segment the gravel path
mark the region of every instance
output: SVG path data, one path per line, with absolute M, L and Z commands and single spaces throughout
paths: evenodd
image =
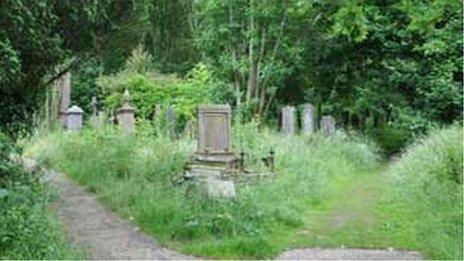
M 357 249 L 327 249 L 310 248 L 306 249 L 296 249 L 288 251 L 283 252 L 277 259 L 282 260 L 420 260 L 424 259 L 420 253 L 411 251 L 389 250 L 379 250 Z
M 173 259 L 177 260 L 194 259 L 194 257 L 186 256 L 162 247 L 150 237 L 141 232 L 138 228 L 126 221 L 118 217 L 99 203 L 94 195 L 86 191 L 81 187 L 76 185 L 63 174 L 53 171 L 45 171 L 44 178 L 59 190 L 59 195 L 57 200 L 53 207 L 59 219 L 63 223 L 71 242 L 79 247 L 83 247 L 86 254 L 89 259 L 109 260 L 121 259 L 128 260 L 154 259 L 159 260 Z

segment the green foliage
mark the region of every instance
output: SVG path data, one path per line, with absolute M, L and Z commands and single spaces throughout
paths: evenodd
M 136 109 L 137 117 L 144 119 L 151 119 L 153 115 L 153 111 L 155 104 L 164 105 L 168 104 L 173 106 L 178 117 L 182 122 L 193 117 L 198 104 L 209 103 L 210 99 L 210 90 L 214 80 L 210 71 L 202 64 L 197 64 L 184 78 L 180 78 L 175 75 L 163 75 L 154 71 L 142 72 L 129 68 L 117 74 L 109 76 L 102 76 L 97 79 L 97 85 L 101 88 L 102 92 L 105 96 L 105 101 L 106 109 L 110 111 L 114 111 L 121 106 L 122 94 L 126 88 L 129 90 L 132 98 L 132 104 Z M 133 65 L 138 58 L 135 57 L 130 60 Z M 147 67 L 138 63 L 137 67 L 143 66 L 145 68 Z M 134 55 L 139 55 L 135 52 Z
M 428 136 L 419 140 L 407 150 L 403 156 L 390 171 L 394 176 L 398 194 L 396 200 L 400 200 L 400 206 L 410 213 L 411 217 L 420 217 L 421 222 L 411 221 L 414 227 L 412 232 L 419 245 L 433 258 L 446 259 L 455 259 L 459 260 L 463 258 L 463 226 L 462 222 L 463 212 L 463 143 L 462 139 L 463 135 L 462 125 L 455 125 L 446 129 L 433 130 Z
M 37 173 L 27 174 L 17 165 L 8 161 L 12 149 L 11 145 L 7 142 L 2 133 L 0 133 L 0 245 L 0 259 L 72 259 L 80 257 L 74 249 L 68 244 L 64 234 L 59 224 L 50 212 L 49 207 L 52 195 L 47 187 L 39 181 Z
M 254 186 L 237 186 L 237 199 L 228 201 L 208 199 L 196 194 L 188 194 L 189 187 L 185 185 L 175 185 L 175 181 L 183 171 L 183 166 L 194 149 L 194 141 L 184 139 L 173 142 L 165 136 L 153 136 L 151 131 L 139 130 L 137 135 L 129 138 L 121 136 L 110 128 L 99 133 L 88 129 L 83 134 L 67 135 L 56 133 L 43 137 L 37 137 L 26 150 L 26 154 L 36 156 L 53 167 L 66 171 L 72 178 L 97 193 L 102 201 L 124 217 L 132 220 L 162 243 L 193 254 L 227 258 L 259 258 L 272 257 L 289 245 L 291 240 L 283 242 L 277 235 L 281 233 L 298 230 L 304 222 L 305 214 L 321 199 L 329 179 L 338 176 L 356 176 L 359 171 L 368 170 L 377 166 L 377 155 L 370 145 L 342 134 L 329 138 L 315 136 L 310 142 L 304 137 L 285 137 L 273 132 L 257 133 L 255 125 L 234 126 L 234 143 L 247 154 L 247 164 L 257 170 L 264 170 L 259 158 L 268 154 L 270 145 L 276 152 L 277 175 Z

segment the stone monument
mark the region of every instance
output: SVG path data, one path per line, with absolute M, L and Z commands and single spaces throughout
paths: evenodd
M 238 171 L 238 160 L 231 148 L 231 134 L 230 130 L 231 124 L 231 110 L 229 105 L 203 105 L 198 107 L 198 123 L 197 150 L 190 159 L 190 162 L 186 165 L 184 179 L 195 181 L 196 184 L 203 186 L 208 196 L 215 197 L 224 197 L 229 198 L 235 196 L 235 187 L 230 178 L 232 172 Z
M 302 130 L 303 133 L 309 135 L 313 134 L 314 132 L 315 115 L 314 111 L 315 111 L 313 106 L 310 104 L 304 104 L 303 108 L 303 112 L 301 116 Z
M 126 90 L 123 95 L 123 106 L 117 110 L 117 120 L 123 134 L 128 135 L 133 133 L 135 129 L 135 112 L 134 108 L 130 105 L 131 97 L 128 90 Z
M 320 125 L 321 132 L 326 136 L 332 135 L 334 133 L 336 129 L 335 120 L 332 116 L 328 115 L 330 116 L 324 116 L 321 118 Z
M 72 106 L 72 107 L 68 109 L 66 113 L 67 116 L 66 121 L 67 119 L 66 125 L 66 129 L 72 131 L 78 131 L 82 129 L 83 123 L 83 111 L 80 107 L 76 106 Z
M 291 135 L 294 133 L 295 125 L 295 118 L 294 114 L 295 108 L 292 106 L 286 106 L 282 108 L 282 124 L 281 129 L 283 133 L 287 135 Z
M 176 133 L 175 126 L 176 128 L 175 117 L 175 113 L 174 108 L 170 105 L 168 105 L 166 111 L 166 122 L 169 132 L 171 138 L 175 138 L 176 137 Z
M 57 90 L 59 103 L 58 106 L 59 119 L 62 125 L 62 126 L 66 127 L 67 121 L 67 112 L 69 108 L 70 104 L 71 86 L 71 73 L 67 72 L 58 79 L 55 82 L 55 89 Z

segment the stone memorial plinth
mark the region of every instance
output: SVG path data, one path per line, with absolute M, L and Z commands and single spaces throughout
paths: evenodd
M 130 104 L 131 97 L 130 96 L 129 91 L 128 93 L 127 89 L 123 95 L 123 101 L 124 103 L 122 107 L 118 109 L 117 114 L 117 120 L 123 134 L 128 135 L 132 134 L 135 130 L 135 110 Z
M 310 135 L 314 133 L 315 117 L 315 112 L 314 107 L 310 104 L 304 104 L 303 109 L 303 111 L 301 117 L 302 128 L 302 132 L 307 135 Z
M 235 187 L 230 178 L 231 173 L 238 171 L 238 160 L 231 148 L 231 110 L 229 105 L 203 105 L 198 107 L 198 124 L 197 149 L 195 153 L 191 156 L 190 161 L 185 168 L 184 180 L 193 180 L 196 185 L 203 188 L 207 195 L 213 197 L 222 197 L 229 198 L 235 196 Z
M 330 115 L 328 116 L 323 116 L 321 119 L 320 124 L 320 128 L 323 135 L 328 136 L 333 135 L 331 134 L 335 133 L 336 127 L 335 119 L 331 116 Z
M 82 129 L 83 123 L 83 111 L 80 107 L 76 106 L 73 106 L 67 110 L 66 127 L 67 130 L 72 131 L 78 131 Z
M 291 135 L 294 133 L 295 127 L 295 108 L 292 106 L 286 106 L 282 108 L 282 124 L 281 129 L 282 133 L 286 134 L 287 135 Z

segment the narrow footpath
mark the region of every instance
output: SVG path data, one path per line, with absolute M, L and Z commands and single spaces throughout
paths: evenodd
M 142 232 L 136 227 L 107 209 L 99 203 L 94 194 L 85 191 L 82 187 L 78 186 L 70 180 L 64 175 L 55 171 L 45 171 L 44 177 L 53 186 L 59 190 L 58 198 L 53 206 L 54 211 L 64 226 L 71 243 L 80 248 L 82 247 L 88 259 L 107 260 L 135 260 L 133 259 L 144 260 L 148 259 L 155 260 L 179 260 L 194 259 L 194 257 L 184 255 L 167 249 L 161 246 L 150 237 Z

